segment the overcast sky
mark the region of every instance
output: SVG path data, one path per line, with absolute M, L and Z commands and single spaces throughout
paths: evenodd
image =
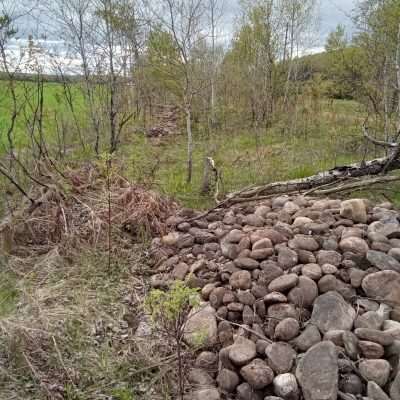
M 325 43 L 328 34 L 340 23 L 346 26 L 349 34 L 351 34 L 352 30 L 351 14 L 356 4 L 357 0 L 316 0 L 319 4 L 319 17 L 320 15 L 318 37 L 314 46 L 317 47 L 323 47 Z M 224 18 L 226 27 L 223 29 L 228 37 L 223 39 L 228 39 L 234 30 L 234 22 L 239 13 L 239 0 L 225 0 Z M 39 24 L 39 30 L 37 23 L 32 23 L 32 20 L 22 20 L 19 29 L 20 36 L 26 37 L 31 33 L 35 35 L 40 34 L 47 33 L 47 37 L 57 40 L 50 32 L 43 32 L 43 25 Z M 40 5 L 40 0 L 19 0 L 32 4 L 39 2 Z

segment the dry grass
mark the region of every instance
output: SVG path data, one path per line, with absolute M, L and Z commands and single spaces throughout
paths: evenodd
M 14 311 L 0 316 L 0 399 L 78 399 L 82 400 L 107 399 L 151 399 L 166 398 L 163 393 L 168 391 L 168 381 L 158 368 L 146 369 L 150 365 L 158 365 L 168 352 L 156 341 L 142 341 L 134 336 L 140 316 L 143 312 L 141 304 L 146 291 L 146 284 L 142 274 L 145 269 L 142 247 L 131 248 L 136 255 L 135 263 L 132 257 L 128 264 L 115 259 L 110 272 L 107 265 L 106 254 L 93 253 L 88 251 L 75 257 L 71 263 L 66 262 L 55 248 L 50 254 L 27 261 L 16 257 L 10 257 L 7 270 L 1 276 L 16 276 L 17 292 Z M 155 381 L 161 381 L 156 390 L 150 391 Z M 157 346 L 157 351 L 151 348 Z
M 12 212 L 2 224 L 3 246 L 9 246 L 8 256 L 0 262 L 0 399 L 18 400 L 65 399 L 70 400 L 131 399 L 167 399 L 170 388 L 171 367 L 166 362 L 170 348 L 158 340 L 141 339 L 133 335 L 143 315 L 142 302 L 146 294 L 148 270 L 146 256 L 146 239 L 166 232 L 166 220 L 176 209 L 176 204 L 140 186 L 131 185 L 115 171 L 111 171 L 111 265 L 109 265 L 108 240 L 109 227 L 108 190 L 105 171 L 101 166 L 88 165 L 84 168 L 69 170 L 58 183 L 53 178 L 47 188 L 36 188 L 32 192 L 40 202 L 34 210 L 25 204 Z
M 108 245 L 109 229 L 111 225 L 111 234 L 114 247 L 125 248 L 136 242 L 142 242 L 147 238 L 165 234 L 166 230 L 165 220 L 176 211 L 177 205 L 168 199 L 141 186 L 132 184 L 118 174 L 115 167 L 109 173 L 100 162 L 97 166 L 90 164 L 78 169 L 70 169 L 65 173 L 63 178 L 51 176 L 45 187 L 36 186 L 30 195 L 36 200 L 36 206 L 26 205 L 12 211 L 0 226 L 0 235 L 3 239 L 3 245 L 7 245 L 7 252 L 15 255 L 24 256 L 39 254 L 46 254 L 56 246 L 63 255 L 74 249 L 84 246 L 104 250 Z M 110 178 L 108 186 L 107 179 L 108 173 Z

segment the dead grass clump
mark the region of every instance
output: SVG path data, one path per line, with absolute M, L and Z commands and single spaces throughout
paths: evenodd
M 63 254 L 69 249 L 88 245 L 100 250 L 107 247 L 110 233 L 114 247 L 121 248 L 150 237 L 166 234 L 166 219 L 178 210 L 176 203 L 144 187 L 130 183 L 113 169 L 109 172 L 101 165 L 90 164 L 78 169 L 71 169 L 62 177 L 53 178 L 44 186 L 34 188 L 30 196 L 36 200 L 36 204 L 23 204 L 11 213 L 0 225 L 0 232 L 5 252 L 22 256 L 33 254 L 44 254 L 57 246 Z

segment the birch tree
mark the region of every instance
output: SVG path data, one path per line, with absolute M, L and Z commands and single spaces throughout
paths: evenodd
M 181 104 L 181 107 L 185 115 L 187 140 L 187 182 L 191 184 L 193 175 L 193 105 L 194 97 L 198 94 L 204 83 L 198 80 L 196 74 L 196 62 L 195 51 L 197 48 L 207 36 L 204 24 L 205 11 L 206 11 L 204 0 L 160 0 L 158 7 L 154 7 L 150 2 L 146 3 L 155 19 L 155 22 L 169 33 L 175 47 L 179 56 L 178 60 L 172 60 L 165 59 L 163 63 L 169 63 L 174 68 L 179 70 L 182 77 L 177 83 L 177 89 Z

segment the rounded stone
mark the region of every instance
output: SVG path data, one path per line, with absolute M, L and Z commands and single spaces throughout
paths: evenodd
M 298 384 L 296 378 L 293 374 L 289 373 L 285 373 L 277 376 L 274 378 L 273 385 L 275 394 L 279 396 L 285 400 L 298 400 L 300 395 Z
M 300 328 L 299 323 L 297 319 L 291 318 L 287 318 L 279 322 L 275 329 L 275 336 L 274 334 L 275 339 L 284 341 L 288 341 L 293 339 L 297 336 L 298 336 Z
M 244 379 L 253 389 L 257 390 L 262 389 L 271 384 L 274 378 L 274 374 L 272 370 L 263 360 L 259 359 L 254 359 L 251 363 L 241 368 L 240 373 Z
M 368 360 L 364 360 L 360 362 L 359 367 L 359 371 L 362 376 L 368 381 L 373 381 L 382 388 L 388 381 L 391 369 L 389 362 L 385 360 L 381 359 L 370 359 Z
M 251 275 L 249 271 L 235 271 L 231 276 L 229 280 L 229 282 L 233 289 L 243 289 L 241 290 L 251 289 L 252 283 Z
M 233 371 L 228 369 L 224 368 L 219 373 L 217 377 L 217 383 L 220 388 L 225 391 L 229 393 L 230 393 L 234 392 L 236 388 L 239 384 L 240 383 L 240 379 L 236 372 Z
M 307 264 L 302 267 L 302 275 L 303 275 L 315 281 L 318 281 L 322 276 L 322 272 L 321 267 L 317 264 Z
M 271 367 L 276 374 L 282 374 L 288 372 L 292 369 L 294 362 L 296 358 L 296 352 L 290 344 L 283 342 L 275 342 L 269 345 L 268 345 L 265 351 L 267 358 L 268 365 Z
M 229 352 L 229 358 L 234 364 L 238 366 L 242 366 L 247 364 L 256 357 L 256 346 L 254 342 L 250 340 L 243 337 L 239 337 L 234 344 L 230 347 Z
M 349 252 L 357 254 L 364 255 L 368 252 L 369 248 L 369 247 L 365 240 L 362 239 L 358 237 L 352 236 L 348 237 L 344 238 L 346 239 L 342 239 L 339 245 L 340 249 L 344 252 Z
M 274 279 L 269 285 L 268 287 L 269 291 L 274 292 L 284 292 L 296 286 L 298 282 L 299 278 L 296 274 L 286 274 Z

